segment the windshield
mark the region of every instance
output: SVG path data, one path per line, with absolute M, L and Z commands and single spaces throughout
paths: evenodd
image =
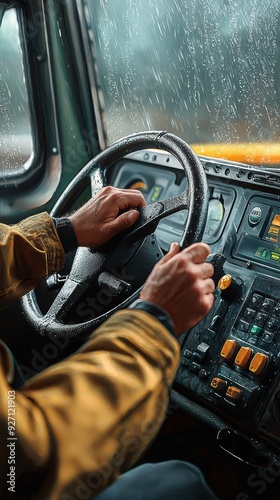
M 91 35 L 95 52 L 100 84 L 104 96 L 109 144 L 130 133 L 146 130 L 166 130 L 183 138 L 200 155 L 269 167 L 280 165 L 280 104 L 279 71 L 280 31 L 279 24 L 280 0 L 167 0 L 88 0 L 88 6 Z

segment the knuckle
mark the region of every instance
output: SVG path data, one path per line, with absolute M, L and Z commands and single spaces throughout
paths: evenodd
M 192 257 L 190 253 L 183 254 L 185 253 L 181 252 L 179 253 L 178 253 L 176 257 L 178 262 L 178 265 L 182 267 L 187 273 L 193 272 L 194 264 L 193 266 Z
M 100 190 L 105 194 L 109 193 L 114 189 L 110 186 L 105 186 Z
M 134 191 L 136 195 L 142 198 L 143 196 L 143 194 L 137 189 L 134 190 Z
M 195 287 L 199 287 L 198 274 L 197 268 L 193 265 L 192 266 L 188 266 L 187 271 L 189 279 L 192 280 Z

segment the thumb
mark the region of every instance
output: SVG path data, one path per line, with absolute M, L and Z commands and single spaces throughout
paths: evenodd
M 121 231 L 127 229 L 133 225 L 138 219 L 140 214 L 138 210 L 134 209 L 128 211 L 121 214 L 114 220 L 114 224 L 116 228 L 116 232 Z
M 168 253 L 161 259 L 161 263 L 165 263 L 166 262 L 176 255 L 176 254 L 180 252 L 180 247 L 178 243 L 176 242 L 172 242 L 169 249 Z

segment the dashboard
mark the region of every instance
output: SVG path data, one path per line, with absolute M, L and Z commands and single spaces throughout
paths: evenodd
M 280 447 L 280 278 L 280 173 L 241 165 L 202 159 L 209 186 L 209 208 L 203 239 L 210 247 L 213 254 L 222 254 L 224 259 L 219 285 L 216 289 L 214 306 L 208 315 L 195 327 L 181 337 L 181 359 L 172 393 L 174 401 L 187 411 L 196 412 L 201 404 L 215 427 L 218 420 L 239 429 L 245 437 L 249 435 L 255 437 L 278 453 Z M 148 203 L 176 195 L 188 188 L 182 168 L 174 157 L 164 151 L 144 150 L 127 156 L 112 167 L 110 174 L 110 184 L 123 188 L 134 188 L 142 191 Z M 180 241 L 187 215 L 186 209 L 161 220 L 156 231 L 156 236 L 161 248 L 166 252 L 172 240 Z

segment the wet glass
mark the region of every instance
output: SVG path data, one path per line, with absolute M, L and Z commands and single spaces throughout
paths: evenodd
M 32 151 L 31 127 L 29 114 L 27 90 L 25 81 L 21 47 L 20 42 L 17 17 L 15 9 L 10 9 L 5 12 L 0 28 L 0 178 L 6 178 L 12 175 L 22 175 L 28 167 L 26 162 L 30 158 Z
M 93 0 L 87 4 L 94 41 L 100 84 L 104 96 L 109 144 L 130 133 L 145 130 L 166 130 L 184 138 L 200 155 L 232 160 L 238 162 L 273 167 L 280 165 L 280 90 L 279 86 L 280 66 L 280 31 L 279 26 L 280 0 L 233 0 L 179 0 Z

